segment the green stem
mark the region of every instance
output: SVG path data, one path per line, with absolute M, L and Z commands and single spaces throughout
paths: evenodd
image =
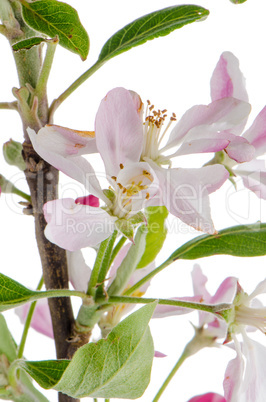
M 181 356 L 171 371 L 166 379 L 157 393 L 155 397 L 152 402 L 156 402 L 159 401 L 160 398 L 168 385 L 180 367 L 186 359 L 188 357 L 186 349 L 185 349 Z
M 105 63 L 103 62 L 96 62 L 93 66 L 86 71 L 76 80 L 56 99 L 53 101 L 49 109 L 49 121 L 53 121 L 53 116 L 58 107 L 62 104 L 64 100 L 66 100 L 68 96 L 69 96 L 81 85 L 91 76 Z
M 18 105 L 17 101 L 13 101 L 15 102 L 0 102 L 0 109 L 16 110 L 18 111 Z
M 127 239 L 125 236 L 122 236 L 121 238 L 114 248 L 110 259 L 110 265 L 112 264 L 115 258 L 122 247 L 123 246 Z
M 40 293 L 40 297 L 37 298 L 44 298 L 63 297 L 74 296 L 79 297 L 83 299 L 86 298 L 86 294 L 85 294 L 82 292 L 74 290 L 66 289 L 60 289 L 56 290 L 49 290 L 41 292 Z
M 108 303 L 139 304 L 144 304 L 151 303 L 158 300 L 158 304 L 163 305 L 169 305 L 179 307 L 183 307 L 196 310 L 199 310 L 215 314 L 221 311 L 229 309 L 232 305 L 223 303 L 215 305 L 209 305 L 205 304 L 173 299 L 166 299 L 146 298 L 138 297 L 116 296 L 110 296 L 108 299 Z M 101 300 L 96 300 L 99 302 Z
M 202 327 L 198 328 L 194 327 L 195 333 L 194 337 L 190 341 L 185 347 L 183 352 L 181 356 L 162 385 L 152 402 L 157 402 L 160 398 L 165 389 L 180 367 L 187 358 L 195 354 L 205 347 L 211 347 L 215 344 L 216 340 L 216 336 L 211 335 L 207 330 Z
M 73 296 L 79 297 L 88 301 L 89 297 L 84 293 L 79 291 L 67 289 L 53 289 L 55 290 L 40 291 L 36 291 L 34 292 L 30 295 L 21 296 L 20 298 L 10 300 L 0 301 L 0 305 L 4 308 L 6 307 L 11 308 L 14 306 L 36 301 L 40 299 L 47 298 L 59 298 Z
M 114 243 L 117 235 L 117 230 L 114 230 L 113 234 L 112 235 L 109 239 L 104 258 L 103 258 L 98 277 L 98 281 L 99 286 L 97 287 L 96 296 L 100 296 L 102 295 L 104 290 L 104 286 L 103 284 L 111 264 L 110 263 L 111 255 L 113 248 Z
M 100 283 L 99 280 L 103 281 L 105 278 L 105 276 L 103 277 L 104 272 L 107 272 L 107 266 L 109 269 L 109 263 L 114 241 L 118 232 L 115 230 L 113 234 L 107 239 L 102 242 L 99 248 L 89 281 L 88 286 L 87 294 L 93 297 L 95 296 L 98 285 Z
M 31 196 L 18 189 L 14 186 L 14 188 L 12 188 L 12 193 L 17 195 L 23 198 L 29 202 L 31 202 Z
M 23 357 L 23 354 L 26 341 L 28 333 L 33 315 L 36 305 L 37 301 L 34 301 L 30 306 L 25 323 L 23 332 L 19 346 L 17 354 L 17 358 L 19 359 Z M 41 290 L 44 280 L 43 282 L 43 277 L 42 277 L 38 285 L 36 290 Z
M 45 57 L 40 74 L 35 91 L 35 95 L 40 99 L 43 95 L 46 96 L 46 92 L 47 84 L 52 65 L 56 48 L 59 41 L 57 37 L 53 39 L 46 42 L 47 44 L 47 49 Z

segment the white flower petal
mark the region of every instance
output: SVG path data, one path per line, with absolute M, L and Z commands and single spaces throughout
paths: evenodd
M 74 289 L 81 291 L 85 293 L 87 292 L 88 284 L 88 282 L 90 278 L 91 273 L 91 269 L 89 267 L 86 263 L 82 253 L 80 250 L 76 250 L 78 251 L 71 252 L 67 251 L 67 257 L 68 269 L 69 279 Z
M 105 164 L 106 172 L 111 176 L 117 176 L 121 163 L 125 166 L 130 163 L 139 161 L 142 149 L 143 139 L 143 132 L 142 121 L 139 112 L 140 103 L 136 101 L 136 97 L 124 88 L 115 88 L 109 92 L 100 104 L 96 117 L 95 126 L 97 147 Z
M 48 224 L 45 230 L 45 235 L 48 240 L 69 251 L 75 251 L 88 246 L 94 247 L 113 233 L 114 229 L 114 224 L 115 218 L 111 216 L 106 212 L 99 208 L 76 204 L 74 199 L 67 198 L 51 201 L 44 205 L 44 212 L 45 218 Z

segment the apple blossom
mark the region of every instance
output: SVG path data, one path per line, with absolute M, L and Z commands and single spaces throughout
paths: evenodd
M 106 167 L 107 178 L 110 184 L 109 190 L 103 191 L 92 167 L 81 155 L 92 144 L 92 153 L 95 149 L 93 139 L 86 134 L 57 126 L 46 126 L 36 134 L 32 129 L 27 130 L 36 151 L 45 159 L 71 177 L 79 181 L 95 196 L 103 200 L 107 204 L 104 208 L 88 205 L 80 198 L 78 204 L 72 199 L 60 199 L 46 203 L 44 207 L 44 213 L 47 223 L 45 234 L 50 241 L 70 251 L 74 251 L 87 246 L 95 246 L 112 234 L 116 225 L 127 237 L 131 238 L 131 234 L 126 233 L 123 226 L 124 220 L 136 215 L 144 206 L 148 199 L 153 197 L 158 190 L 158 181 L 156 176 L 149 164 L 145 162 L 139 162 L 140 152 L 136 152 L 133 144 L 121 149 L 118 165 L 113 163 L 117 152 L 107 147 L 100 152 Z M 106 131 L 106 137 L 110 134 Z
M 266 279 L 258 284 L 254 291 L 248 296 L 240 286 L 236 278 L 232 277 L 226 278 L 218 288 L 212 297 L 206 288 L 207 278 L 203 274 L 198 264 L 195 264 L 192 275 L 194 294 L 194 298 L 199 297 L 201 302 L 211 304 L 218 304 L 222 303 L 231 304 L 232 308 L 219 313 L 225 319 L 220 319 L 216 316 L 205 312 L 199 312 L 199 328 L 204 328 L 204 335 L 223 340 L 225 345 L 232 347 L 230 340 L 234 341 L 234 348 L 236 352 L 236 358 L 230 361 L 226 369 L 224 381 L 224 394 L 226 402 L 251 402 L 255 401 L 263 402 L 266 390 L 265 383 L 266 367 L 265 363 L 266 355 L 266 348 L 257 342 L 251 339 L 247 335 L 247 331 L 258 329 L 265 334 L 266 330 L 266 309 L 257 298 L 258 295 L 266 293 Z M 157 306 L 157 317 L 163 316 L 164 317 L 189 312 L 189 310 L 184 308 L 169 306 Z M 194 398 L 204 398 L 195 400 L 203 401 L 212 394 L 207 394 Z M 242 341 L 239 341 L 238 334 L 242 335 Z
M 232 97 L 212 102 L 209 106 L 199 105 L 190 109 L 173 129 L 165 146 L 160 149 L 161 142 L 172 121 L 176 120 L 175 114 L 170 118 L 170 122 L 163 133 L 161 133 L 162 126 L 166 117 L 165 110 L 156 112 L 151 105 L 148 106 L 144 124 L 142 120 L 143 103 L 138 95 L 123 88 L 115 88 L 108 93 L 99 106 L 95 121 L 95 139 L 94 132 L 84 132 L 72 130 L 58 126 L 47 125 L 36 134 L 31 128 L 27 129 L 34 148 L 45 160 L 71 177 L 82 183 L 90 193 L 102 199 L 106 203 L 105 211 L 78 209 L 71 200 L 49 202 L 45 207 L 45 214 L 47 222 L 46 237 L 60 246 L 72 250 L 90 245 L 94 245 L 108 237 L 113 230 L 116 219 L 126 218 L 142 209 L 145 201 L 149 200 L 150 205 L 165 205 L 170 212 L 194 228 L 210 233 L 216 232 L 211 219 L 208 195 L 219 188 L 229 176 L 227 170 L 220 165 L 206 166 L 199 169 L 165 169 L 160 165 L 171 164 L 171 158 L 192 153 L 215 152 L 223 150 L 235 139 L 234 135 L 223 133 L 244 121 L 250 109 L 249 105 L 245 102 Z M 107 178 L 112 186 L 109 192 L 103 192 L 91 165 L 81 155 L 95 151 L 95 144 L 104 162 Z M 162 153 L 174 147 L 180 147 L 169 156 Z M 68 221 L 76 222 L 79 228 L 71 227 L 66 230 Z M 91 235 L 98 223 L 100 227 L 95 238 Z M 102 228 L 104 221 L 110 223 L 108 229 Z M 80 230 L 83 221 L 84 231 Z M 71 246 L 71 235 L 74 239 Z
M 218 189 L 229 176 L 228 172 L 219 165 L 208 166 L 197 169 L 188 169 L 178 168 L 164 169 L 164 165 L 171 165 L 171 159 L 175 157 L 195 153 L 216 152 L 224 149 L 237 138 L 232 134 L 224 132 L 246 120 L 250 107 L 248 103 L 231 97 L 213 102 L 209 105 L 203 105 L 195 106 L 185 113 L 173 129 L 166 144 L 161 148 L 161 143 L 170 126 L 177 119 L 174 113 L 164 131 L 161 131 L 167 116 L 165 110 L 155 112 L 153 105 L 148 104 L 143 122 L 142 118 L 143 110 L 143 105 L 139 96 L 123 88 L 115 88 L 109 92 L 101 103 L 97 113 L 95 126 L 97 147 L 100 153 L 108 147 L 110 149 L 124 147 L 127 139 L 123 140 L 124 126 L 134 135 L 134 147 L 138 143 L 138 153 L 140 152 L 140 160 L 147 162 L 156 174 L 159 180 L 160 191 L 156 194 L 158 205 L 165 205 L 170 212 L 192 227 L 212 234 L 215 230 L 211 219 L 208 195 Z M 243 152 L 241 143 L 236 150 L 240 159 Z M 135 110 L 139 116 L 138 120 L 130 118 Z M 164 155 L 171 148 L 177 148 L 172 154 Z M 112 160 L 116 166 L 121 157 Z
M 266 308 L 261 305 L 260 301 L 256 298 L 258 295 L 266 293 L 266 280 L 259 283 L 253 292 L 249 296 L 245 293 L 238 283 L 236 278 L 227 278 L 220 286 L 214 296 L 211 296 L 205 288 L 206 278 L 202 273 L 198 265 L 194 267 L 193 274 L 193 280 L 194 292 L 202 294 L 203 301 L 207 303 L 230 302 L 233 298 L 231 310 L 221 313 L 226 320 L 226 326 L 224 321 L 214 319 L 209 313 L 203 313 L 200 318 L 200 325 L 208 326 L 206 330 L 220 338 L 226 337 L 225 343 L 229 342 L 233 339 L 236 352 L 236 358 L 229 362 L 225 373 L 224 386 L 225 397 L 227 402 L 251 402 L 256 401 L 263 402 L 266 393 L 264 377 L 266 370 L 265 360 L 266 356 L 266 348 L 248 337 L 246 331 L 253 329 L 258 329 L 265 334 L 266 328 Z M 242 342 L 239 342 L 237 334 L 242 334 Z
M 250 153 L 247 142 L 253 147 L 253 154 L 249 161 L 237 159 L 234 154 L 237 142 L 231 143 L 229 148 L 225 149 L 221 154 L 216 156 L 213 161 L 219 161 L 227 167 L 231 172 L 232 176 L 241 176 L 244 186 L 251 190 L 260 198 L 266 199 L 266 172 L 265 161 L 256 158 L 266 153 L 266 107 L 264 107 L 255 119 L 252 125 L 246 131 L 242 133 L 245 125 L 240 125 L 234 129 L 233 133 L 238 135 L 238 141 L 246 141 L 242 143 L 246 148 L 246 152 Z M 236 57 L 231 52 L 224 52 L 221 56 L 214 71 L 211 81 L 211 93 L 213 101 L 221 100 L 232 96 L 243 101 L 248 101 L 248 96 L 245 87 L 245 80 L 239 68 L 239 63 Z M 240 162 L 246 162 L 240 164 Z

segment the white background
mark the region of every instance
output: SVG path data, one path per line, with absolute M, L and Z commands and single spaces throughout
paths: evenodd
M 180 117 L 187 109 L 196 104 L 210 103 L 209 86 L 210 76 L 222 52 L 229 49 L 239 58 L 241 69 L 245 76 L 252 110 L 248 126 L 265 104 L 265 93 L 266 87 L 265 24 L 266 0 L 248 0 L 244 5 L 234 5 L 228 0 L 201 0 L 197 4 L 209 9 L 211 13 L 206 21 L 195 23 L 134 49 L 111 60 L 80 88 L 68 98 L 55 115 L 55 123 L 77 129 L 92 130 L 94 125 L 94 117 L 100 101 L 109 90 L 117 86 L 123 86 L 139 93 L 145 102 L 148 98 L 160 109 L 166 108 Z M 103 44 L 114 32 L 136 18 L 155 10 L 177 4 L 172 1 L 152 0 L 128 2 L 121 0 L 99 0 L 94 2 L 83 0 L 67 1 L 78 10 L 82 22 L 90 35 L 91 49 L 88 59 L 82 63 L 79 57 L 61 48 L 57 49 L 48 89 L 49 102 L 60 95 L 75 79 L 95 62 Z M 33 219 L 22 214 L 21 208 L 17 203 L 20 198 L 2 195 L 0 199 L 0 222 L 1 272 L 32 288 L 36 287 L 41 275 L 41 268 L 35 245 Z M 194 395 L 211 391 L 223 393 L 222 384 L 225 367 L 229 359 L 233 358 L 234 352 L 222 347 L 203 351 L 188 360 L 182 367 L 161 398 L 162 402 L 174 401 L 185 402 Z M 186 316 L 151 321 L 151 329 L 154 336 L 155 348 L 168 356 L 163 359 L 155 359 L 150 387 L 140 401 L 150 402 L 193 333 L 189 320 L 197 324 L 197 314 Z M 227 183 L 221 190 L 211 196 L 212 214 L 215 225 L 218 230 L 232 225 L 250 223 L 260 220 L 265 221 L 265 203 L 239 185 L 239 193 L 235 192 L 231 184 Z M 209 279 L 209 291 L 214 292 L 223 279 L 230 275 L 238 277 L 242 286 L 247 292 L 251 292 L 257 283 L 266 277 L 265 258 L 244 259 L 226 256 L 204 258 L 198 262 Z M 190 274 L 193 267 L 193 261 L 178 261 L 155 278 L 147 296 L 164 297 L 192 295 Z M 0 36 L 1 55 L 0 74 L 0 101 L 12 101 L 11 87 L 18 85 L 12 56 L 5 38 Z M 26 344 L 25 355 L 28 359 L 45 359 L 54 358 L 53 342 L 31 330 Z M 158 258 L 159 265 L 172 251 L 198 233 L 175 220 L 176 230 L 169 234 L 166 245 Z M 5 142 L 11 138 L 22 142 L 21 123 L 15 111 L 1 111 L 1 141 Z M 0 173 L 17 182 L 17 186 L 27 191 L 26 185 L 16 169 L 6 165 L 0 155 Z M 5 314 L 15 340 L 19 342 L 23 327 L 12 311 Z M 76 191 L 80 196 L 83 190 L 73 184 L 70 191 L 70 180 L 62 176 L 61 194 L 66 197 Z M 58 400 L 54 391 L 47 391 L 47 398 L 52 402 Z M 190 157 L 184 163 L 192 168 L 197 159 Z M 258 339 L 265 343 L 263 335 L 257 334 Z M 94 262 L 88 259 L 88 265 Z M 191 3 L 185 0 L 183 4 Z

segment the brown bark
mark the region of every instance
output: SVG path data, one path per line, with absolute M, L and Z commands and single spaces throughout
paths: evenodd
M 46 224 L 43 212 L 43 206 L 46 202 L 57 198 L 58 171 L 40 158 L 35 152 L 30 144 L 24 142 L 24 155 L 27 167 L 25 172 L 31 195 L 33 213 L 35 220 L 35 228 L 36 238 L 43 269 L 44 282 L 47 289 L 59 289 L 68 288 L 68 279 L 66 251 L 49 242 L 44 235 L 44 231 Z M 69 344 L 68 339 L 71 338 L 73 332 L 74 320 L 70 299 L 66 297 L 62 298 L 53 298 L 48 300 L 50 308 L 53 325 L 57 358 L 69 358 L 68 353 Z
M 35 152 L 30 144 L 26 142 L 23 145 L 26 166 L 25 175 L 30 189 L 32 204 L 32 210 L 35 220 L 35 229 L 37 244 L 43 269 L 44 282 L 47 289 L 59 289 L 68 288 L 68 276 L 66 254 L 65 250 L 49 242 L 44 235 L 44 231 L 46 224 L 43 212 L 43 206 L 46 202 L 57 198 L 58 171 L 40 158 Z M 74 318 L 70 298 L 65 297 L 61 298 L 51 298 L 48 300 L 52 319 L 56 351 L 57 359 L 67 358 L 70 359 L 79 346 L 87 342 L 85 339 L 78 339 L 77 343 L 72 340 L 77 338 L 74 328 Z M 78 400 L 60 393 L 59 398 L 59 402 L 74 402 Z

